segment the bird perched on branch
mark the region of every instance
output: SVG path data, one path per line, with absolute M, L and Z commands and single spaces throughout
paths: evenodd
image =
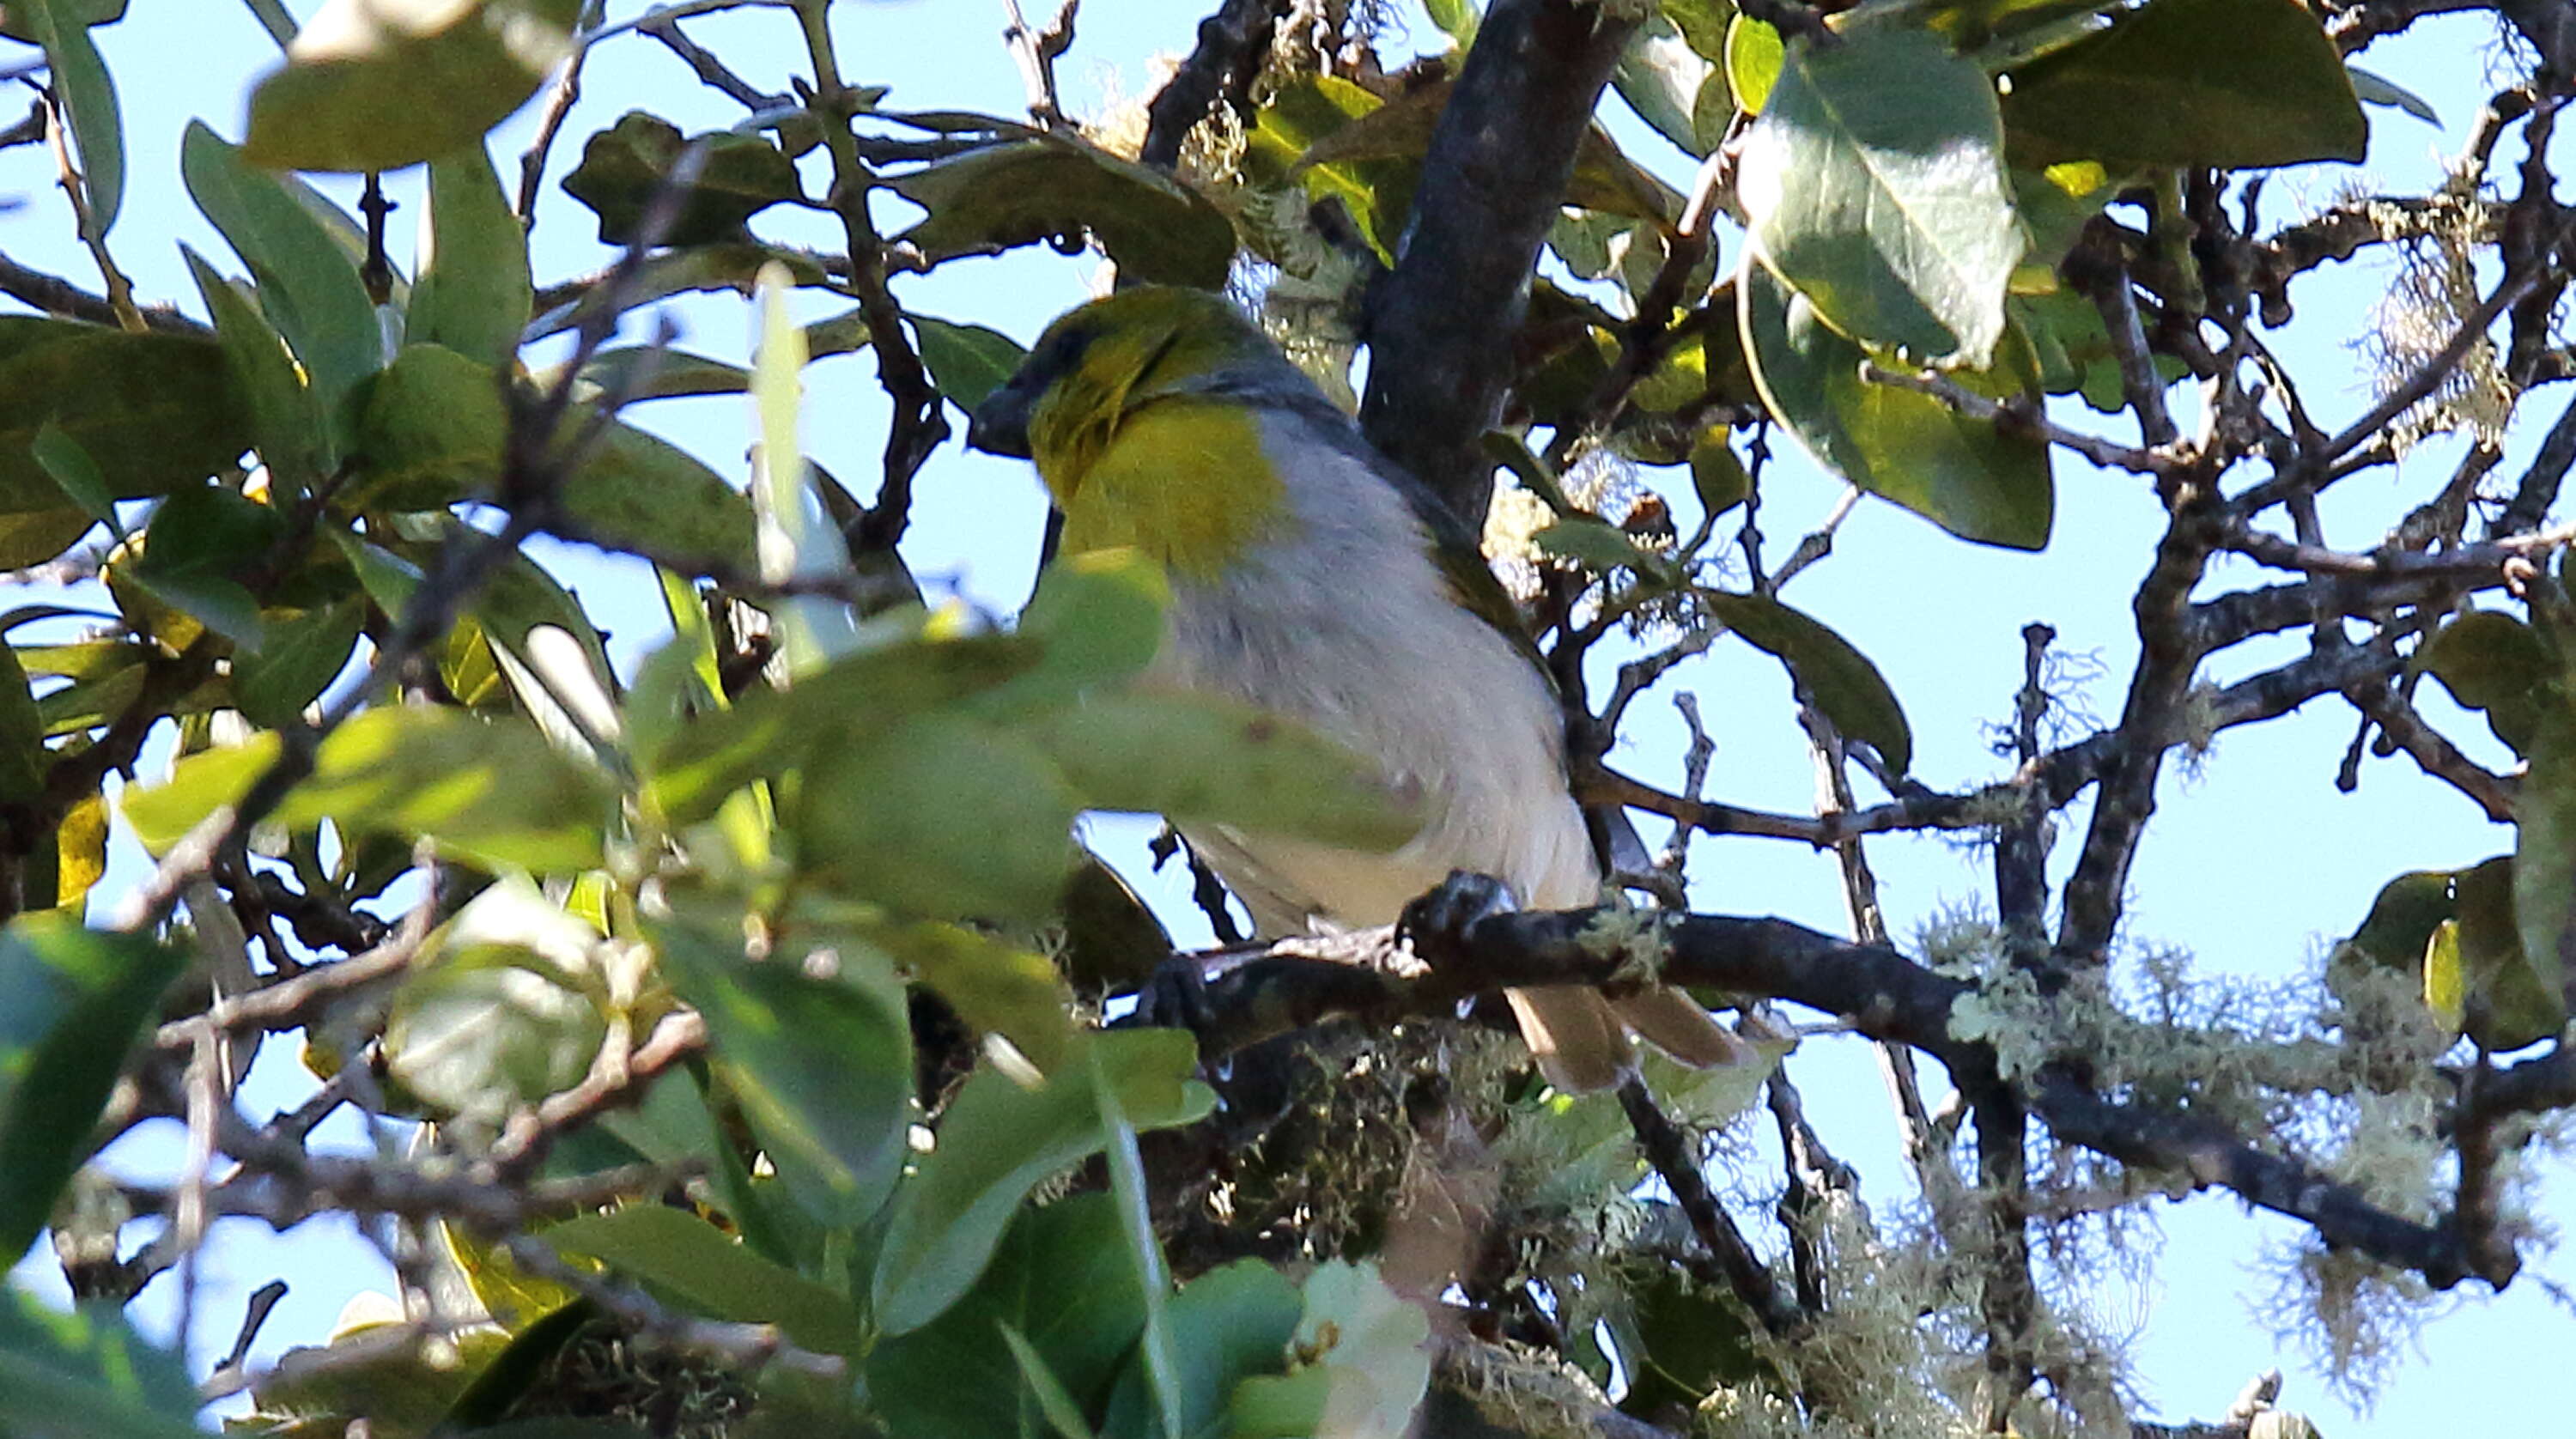
M 1147 683 L 1236 699 L 1301 721 L 1381 764 L 1390 784 L 1421 798 L 1426 825 L 1392 855 L 1231 828 L 1194 827 L 1186 837 L 1246 904 L 1264 938 L 1384 924 L 1458 868 L 1495 877 L 1531 908 L 1573 908 L 1597 902 L 1601 878 L 1586 825 L 1568 789 L 1561 713 L 1550 682 L 1511 605 L 1458 518 L 1364 440 L 1353 422 L 1222 296 L 1178 287 L 1139 287 L 1081 306 L 1053 322 L 1018 371 L 974 412 L 969 443 L 990 452 L 1033 459 L 1062 516 L 1065 552 L 1130 545 L 1161 561 L 1175 594 L 1166 637 Z M 1683 992 L 1660 986 L 1612 1001 L 1589 987 L 1544 987 L 1507 993 L 1526 1041 L 1552 1083 L 1573 1091 L 1612 1087 L 1631 1069 L 1630 1029 L 1688 1064 L 1734 1063 L 1747 1048 Z

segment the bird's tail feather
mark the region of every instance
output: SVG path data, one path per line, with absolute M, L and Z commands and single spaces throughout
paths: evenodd
M 1661 985 L 1610 1002 L 1618 1017 L 1632 1030 L 1681 1063 L 1702 1069 L 1748 1063 L 1758 1056 L 1752 1046 L 1713 1017 L 1683 990 Z
M 1506 996 L 1518 1020 L 1525 1042 L 1550 1083 L 1562 1091 L 1581 1093 L 1613 1088 L 1631 1071 L 1631 1054 L 1626 1032 L 1602 995 L 1587 987 L 1554 987 L 1506 990 Z

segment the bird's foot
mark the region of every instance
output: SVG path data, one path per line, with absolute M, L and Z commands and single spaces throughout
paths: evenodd
M 1396 933 L 1421 957 L 1436 964 L 1438 955 L 1458 949 L 1472 925 L 1486 918 L 1516 911 L 1520 905 L 1510 887 L 1492 876 L 1455 869 L 1439 886 L 1407 903 L 1399 918 Z

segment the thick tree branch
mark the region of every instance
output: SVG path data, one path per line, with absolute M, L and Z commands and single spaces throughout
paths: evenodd
M 1711 915 L 1642 915 L 1632 909 L 1500 913 L 1451 932 L 1423 929 L 1404 947 L 1388 929 L 1281 942 L 1264 950 L 1218 955 L 1221 971 L 1206 980 L 1201 1045 L 1211 1059 L 1293 1030 L 1342 1019 L 1380 1028 L 1408 1018 L 1452 1013 L 1462 1000 L 1516 986 L 1576 983 L 1618 986 L 1643 982 L 1646 969 L 1663 982 L 1776 998 L 1841 1017 L 1864 1036 L 1900 1042 L 1936 1057 L 1967 1085 L 1996 1083 L 1996 1055 L 1985 1043 L 1952 1036 L 1951 1008 L 1976 986 L 1923 968 L 1889 946 L 1848 943 L 1784 920 Z M 2198 1187 L 2223 1187 L 2255 1205 L 2304 1221 L 2325 1240 L 2421 1274 L 2439 1289 L 2474 1276 L 2500 1288 L 2514 1276 L 2509 1268 L 2473 1263 L 2451 1221 L 2422 1224 L 2382 1210 L 2302 1162 L 2256 1148 L 2214 1121 L 2117 1101 L 2090 1088 L 2062 1065 L 2011 1085 L 2011 1092 L 2060 1139 L 2140 1168 L 2186 1176 Z M 2496 1076 L 2495 1085 L 2518 1103 L 2566 1089 L 2564 1075 L 2522 1081 L 2525 1065 Z
M 1572 0 L 1498 0 L 1487 13 L 1431 140 L 1411 224 L 1394 270 L 1372 294 L 1365 337 L 1373 358 L 1360 418 L 1370 440 L 1473 523 L 1483 517 L 1490 493 L 1492 463 L 1480 447 L 1514 374 L 1508 337 L 1518 330 L 1537 249 L 1555 219 L 1595 105 L 1642 12 Z
M 1187 137 L 1221 99 L 1248 100 L 1249 83 L 1260 68 L 1279 18 L 1289 9 L 1288 0 L 1226 0 L 1220 9 L 1199 24 L 1195 49 L 1148 105 L 1148 128 L 1138 159 L 1166 170 L 1176 167 Z

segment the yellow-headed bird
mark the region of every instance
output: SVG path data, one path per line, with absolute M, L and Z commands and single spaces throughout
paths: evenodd
M 1392 785 L 1423 798 L 1426 826 L 1392 855 L 1231 828 L 1193 828 L 1186 837 L 1244 901 L 1264 937 L 1392 923 L 1405 903 L 1461 868 L 1502 879 L 1527 907 L 1572 908 L 1597 902 L 1600 875 L 1581 813 L 1568 792 L 1559 704 L 1509 602 L 1456 517 L 1363 439 L 1355 424 L 1223 297 L 1182 288 L 1140 287 L 1077 308 L 1052 323 L 1018 371 L 974 412 L 970 444 L 1034 461 L 1063 516 L 1065 552 L 1131 545 L 1164 564 L 1175 596 L 1167 636 L 1146 683 L 1225 696 L 1300 720 L 1382 765 Z M 1553 1084 L 1575 1091 L 1614 1086 L 1631 1067 L 1630 1028 L 1689 1064 L 1733 1063 L 1746 1048 L 1684 993 L 1661 987 L 1613 1002 L 1586 987 L 1510 991 L 1523 1036 Z

